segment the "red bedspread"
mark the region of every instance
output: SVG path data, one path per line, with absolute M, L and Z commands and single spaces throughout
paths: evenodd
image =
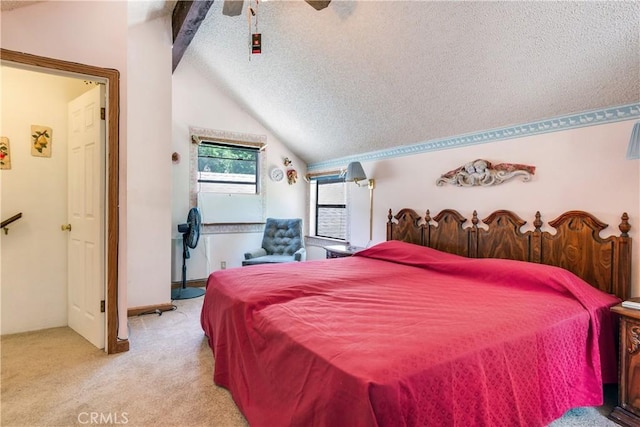
M 543 265 L 495 259 L 469 259 L 402 242 L 388 241 L 363 251 L 353 257 L 277 265 L 260 265 L 216 272 L 209 276 L 201 320 L 215 359 L 214 382 L 229 389 L 251 426 L 429 426 L 543 426 L 573 407 L 602 405 L 602 382 L 616 382 L 614 338 L 615 329 L 608 308 L 619 300 L 595 289 L 565 270 Z

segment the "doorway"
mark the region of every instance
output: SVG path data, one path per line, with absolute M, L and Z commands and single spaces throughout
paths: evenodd
M 106 127 L 106 162 L 105 167 L 106 199 L 104 204 L 105 230 L 105 249 L 104 258 L 106 284 L 105 290 L 106 340 L 105 345 L 107 353 L 117 353 L 129 350 L 129 339 L 118 339 L 118 261 L 119 219 L 118 212 L 119 184 L 118 180 L 119 148 L 119 74 L 117 70 L 97 67 L 27 54 L 4 49 L 0 49 L 0 58 L 4 64 L 46 73 L 79 77 L 87 77 L 94 80 L 101 80 L 106 82 L 107 102 L 105 113 Z

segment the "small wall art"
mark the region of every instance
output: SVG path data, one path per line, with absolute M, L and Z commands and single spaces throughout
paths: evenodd
M 49 127 L 35 125 L 31 125 L 31 155 L 39 157 L 51 157 L 52 133 L 52 129 Z
M 294 169 L 288 169 L 287 172 L 288 185 L 292 185 L 296 183 L 298 177 L 297 175 L 297 171 Z
M 4 170 L 7 169 L 11 169 L 11 161 L 10 150 L 9 139 L 6 137 L 0 137 L 0 169 Z
M 292 185 L 296 183 L 298 177 L 297 172 L 293 167 L 292 162 L 288 157 L 285 157 L 283 161 L 284 166 L 287 167 L 286 176 L 287 174 L 288 185 Z
M 500 163 L 495 165 L 488 161 L 483 159 L 476 159 L 444 174 L 436 181 L 437 186 L 441 186 L 448 183 L 461 187 L 482 186 L 491 186 L 500 184 L 515 177 L 520 177 L 522 181 L 530 181 L 535 172 L 535 166 L 511 163 Z

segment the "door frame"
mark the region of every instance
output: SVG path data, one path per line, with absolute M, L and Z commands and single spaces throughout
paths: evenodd
M 107 334 L 106 351 L 110 354 L 124 352 L 129 350 L 129 339 L 119 339 L 117 335 L 118 329 L 118 260 L 119 226 L 118 204 L 119 198 L 119 114 L 120 108 L 119 85 L 120 74 L 118 70 L 98 67 L 19 52 L 0 48 L 0 60 L 33 67 L 40 71 L 59 72 L 78 74 L 107 79 L 107 92 L 108 101 L 106 118 L 107 122 L 107 144 L 106 174 L 107 192 L 105 236 L 106 254 L 106 292 L 105 310 Z

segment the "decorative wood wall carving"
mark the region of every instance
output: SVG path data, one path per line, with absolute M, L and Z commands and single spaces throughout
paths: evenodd
M 640 326 L 635 324 L 631 324 L 627 329 L 628 336 L 627 337 L 628 346 L 627 350 L 629 354 L 635 354 L 640 347 Z
M 521 164 L 506 163 L 502 163 L 494 165 L 489 161 L 482 159 L 477 159 L 444 174 L 435 182 L 439 187 L 447 183 L 461 187 L 482 186 L 488 186 L 497 185 L 516 177 L 520 177 L 525 182 L 530 180 L 535 171 L 535 167 Z

